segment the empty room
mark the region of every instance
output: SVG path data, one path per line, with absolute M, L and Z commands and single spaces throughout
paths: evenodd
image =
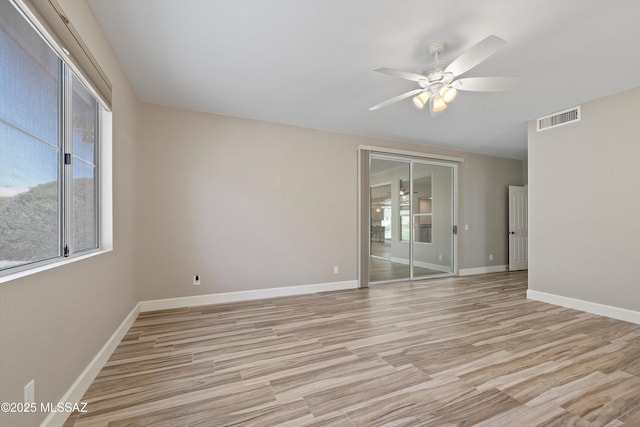
M 634 265 L 640 261 L 640 198 L 640 52 L 640 2 L 633 0 L 0 0 L 0 427 L 63 426 L 636 426 L 640 425 L 640 282 Z

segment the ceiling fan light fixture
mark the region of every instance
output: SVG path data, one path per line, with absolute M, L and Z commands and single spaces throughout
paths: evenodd
M 374 70 L 379 72 L 417 83 L 418 88 L 386 100 L 368 109 L 375 110 L 412 97 L 414 105 L 419 109 L 423 109 L 428 102 L 432 118 L 436 117 L 438 113 L 446 109 L 448 104 L 455 100 L 458 90 L 477 92 L 497 92 L 513 90 L 518 79 L 506 77 L 460 77 L 487 59 L 505 45 L 506 41 L 496 36 L 491 35 L 477 43 L 449 63 L 440 62 L 439 54 L 443 52 L 446 46 L 444 42 L 432 43 L 429 47 L 429 52 L 434 58 L 434 62 L 430 65 L 423 66 L 416 73 L 384 67 Z
M 422 109 L 424 106 L 428 101 L 430 96 L 429 92 L 425 91 L 414 97 L 413 100 L 414 105 L 419 109 Z
M 454 100 L 457 94 L 457 90 L 455 88 L 451 87 L 444 86 L 440 88 L 439 92 L 444 102 L 448 104 Z
M 447 105 L 441 96 L 434 96 L 429 99 L 429 102 L 430 110 L 435 113 L 440 112 L 446 109 Z

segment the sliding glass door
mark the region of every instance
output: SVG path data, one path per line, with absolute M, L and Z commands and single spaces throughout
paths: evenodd
M 453 273 L 453 169 L 448 166 L 414 162 L 412 166 L 412 199 L 411 224 L 413 228 L 412 239 L 412 278 L 449 274 Z
M 372 283 L 394 281 L 411 280 L 421 278 L 454 274 L 454 189 L 455 169 L 453 165 L 409 159 L 380 156 L 371 156 L 369 164 L 369 238 L 368 281 Z
M 402 207 L 403 197 L 409 194 L 407 189 L 403 189 L 402 183 L 407 182 L 410 176 L 410 162 L 406 161 L 381 158 L 371 158 L 369 182 L 370 186 L 370 237 L 369 282 L 376 282 L 394 280 L 409 280 L 410 276 L 409 248 L 406 244 L 402 244 L 402 234 L 405 228 L 401 223 L 406 220 Z

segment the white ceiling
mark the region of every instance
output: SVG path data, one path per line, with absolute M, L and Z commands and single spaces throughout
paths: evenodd
M 640 0 L 421 0 L 88 0 L 115 51 L 139 99 L 146 102 L 319 129 L 427 144 L 518 159 L 526 158 L 526 121 L 640 85 Z M 492 33 L 506 40 L 508 45 L 464 76 L 520 76 L 520 86 L 510 93 L 484 93 L 462 92 L 441 117 L 433 120 L 426 110 L 416 110 L 410 98 L 377 111 L 368 111 L 370 106 L 417 87 L 415 83 L 372 71 L 382 66 L 415 72 L 430 60 L 427 47 L 433 41 L 445 41 L 449 46 L 440 59 L 451 60 Z

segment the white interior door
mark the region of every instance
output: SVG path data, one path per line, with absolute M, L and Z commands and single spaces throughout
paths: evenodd
M 517 186 L 509 186 L 509 271 L 520 270 L 528 269 L 528 202 L 527 187 Z

